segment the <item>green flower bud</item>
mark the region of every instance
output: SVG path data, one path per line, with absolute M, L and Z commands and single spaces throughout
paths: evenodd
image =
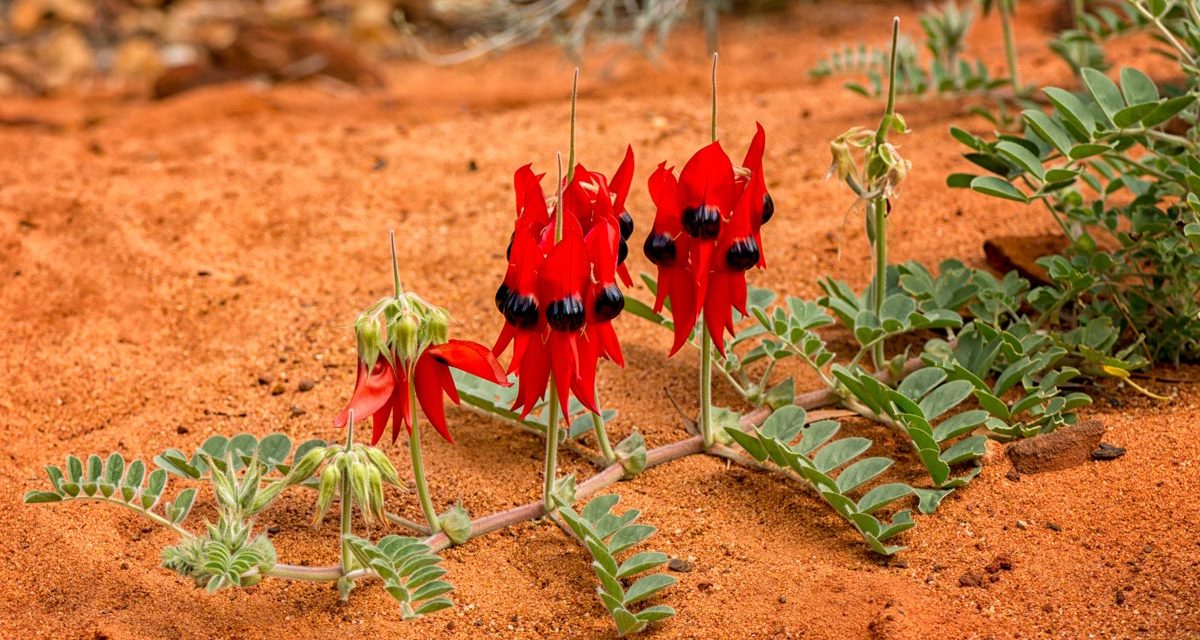
M 356 460 L 349 463 L 349 468 L 348 475 L 351 487 L 351 491 L 355 500 L 362 506 L 364 515 L 369 521 L 371 513 L 370 508 L 369 477 L 368 466 Z
M 421 351 L 420 338 L 421 324 L 417 315 L 411 311 L 406 311 L 394 319 L 389 326 L 389 334 L 394 352 L 399 360 L 403 362 L 411 362 L 415 360 Z
M 470 537 L 472 528 L 469 514 L 460 502 L 437 518 L 442 529 L 453 543 L 457 545 L 465 543 Z
M 398 475 L 397 471 L 390 461 L 386 454 L 380 448 L 365 448 L 365 453 L 371 465 L 379 471 L 383 480 L 394 486 L 400 486 Z
M 286 482 L 291 485 L 298 484 L 305 481 L 314 474 L 326 456 L 327 451 L 327 447 L 314 447 L 303 456 L 300 460 L 296 461 L 286 477 Z
M 390 351 L 387 347 L 387 342 L 384 332 L 384 328 L 377 313 L 368 310 L 359 315 L 355 323 L 355 330 L 359 360 L 372 367 L 380 356 L 389 357 Z
M 444 344 L 448 339 L 450 317 L 448 313 L 440 307 L 430 306 L 428 316 L 425 327 L 427 340 L 426 344 L 431 345 Z
M 332 500 L 340 485 L 342 477 L 342 471 L 339 465 L 332 464 L 325 467 L 321 473 L 317 506 L 317 512 L 313 522 L 314 526 L 319 524 L 332 503 Z
M 366 504 L 367 508 L 366 510 L 372 513 L 381 521 L 385 519 L 383 503 L 384 499 L 383 494 L 381 472 L 373 465 L 366 465 L 368 479 L 369 499 Z

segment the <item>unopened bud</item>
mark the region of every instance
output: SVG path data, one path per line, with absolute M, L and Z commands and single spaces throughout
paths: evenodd
M 326 447 L 314 447 L 305 454 L 302 458 L 297 461 L 289 472 L 286 479 L 287 483 L 293 485 L 303 482 L 313 475 L 324 459 L 326 455 Z
M 375 515 L 381 521 L 385 519 L 383 503 L 383 497 L 382 480 L 380 471 L 374 465 L 367 465 L 366 467 L 368 478 L 368 499 L 365 510 L 369 511 Z
M 434 345 L 445 343 L 448 339 L 448 335 L 450 319 L 449 315 L 444 309 L 431 305 L 426 322 L 426 334 L 427 344 Z
M 380 472 L 383 481 L 395 486 L 399 486 L 399 480 L 397 471 L 385 453 L 379 449 L 371 447 L 364 450 L 372 466 Z
M 348 476 L 350 481 L 351 489 L 354 498 L 363 508 L 363 514 L 369 517 L 371 514 L 370 508 L 369 477 L 368 466 L 356 460 L 349 464 Z
M 399 359 L 404 362 L 411 362 L 419 355 L 420 343 L 420 335 L 421 324 L 416 314 L 410 311 L 406 311 L 395 318 L 389 328 L 393 349 Z
M 373 366 L 380 355 L 386 355 L 388 351 L 382 323 L 376 313 L 370 311 L 360 314 L 355 323 L 355 329 L 359 359 L 369 366 Z
M 340 484 L 342 476 L 342 472 L 340 466 L 332 464 L 325 467 L 321 474 L 320 479 L 317 507 L 317 512 L 314 518 L 314 525 L 318 524 L 330 507 L 333 498 Z

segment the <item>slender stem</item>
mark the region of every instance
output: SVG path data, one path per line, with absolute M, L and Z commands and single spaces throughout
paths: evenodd
M 1007 64 L 1009 71 L 1011 88 L 1016 96 L 1020 96 L 1023 91 L 1019 76 L 1019 72 L 1017 60 L 1016 46 L 1012 23 L 1012 6 L 1003 0 L 999 0 L 999 10 L 1002 26 Z
M 550 393 L 548 415 L 548 429 L 546 439 L 544 480 L 542 503 L 545 513 L 553 513 L 556 508 L 552 497 L 556 475 L 560 412 L 559 400 L 553 377 L 551 375 L 550 386 Z
M 572 86 L 570 120 L 569 149 L 567 176 L 566 181 L 569 183 L 573 180 L 576 162 L 576 119 L 577 99 L 579 75 L 579 70 L 577 66 L 574 71 Z M 556 241 L 561 238 L 561 232 L 556 232 Z
M 607 465 L 614 463 L 617 459 L 609 440 L 603 418 L 598 414 L 591 414 L 593 429 L 604 460 Z
M 480 415 L 540 437 L 546 437 L 546 429 L 541 427 L 532 425 L 522 420 L 508 417 L 474 405 L 466 400 L 460 408 L 475 414 Z M 603 468 L 609 464 L 599 455 L 574 441 L 567 439 L 560 444 L 594 465 Z
M 872 201 L 871 206 L 871 223 L 873 228 L 874 278 L 872 284 L 872 299 L 873 309 L 877 318 L 882 318 L 882 311 L 886 298 L 886 285 L 887 263 L 886 229 L 887 201 L 883 196 Z M 886 360 L 885 342 L 881 340 L 873 346 L 872 355 L 876 370 L 881 370 Z
M 705 448 L 712 446 L 715 440 L 711 422 L 712 356 L 712 340 L 706 324 L 702 324 L 701 333 L 701 364 L 699 385 L 700 409 L 700 428 Z M 702 313 L 700 322 L 704 323 L 704 318 Z
M 352 486 L 349 467 L 343 469 L 342 477 L 340 533 L 341 547 L 340 561 L 342 574 L 345 574 L 352 570 L 350 565 L 352 554 L 349 545 L 349 537 L 352 532 Z M 346 451 L 350 451 L 353 444 L 354 418 L 353 410 L 351 410 L 347 427 L 346 446 Z
M 711 95 L 711 129 L 710 131 L 711 141 L 717 141 L 717 81 L 718 53 L 714 50 L 712 54 Z
M 433 532 L 425 525 L 415 522 L 397 514 L 389 512 L 385 512 L 385 517 L 388 521 L 413 531 L 421 535 L 429 535 Z
M 395 234 L 394 230 L 389 230 L 390 237 L 391 255 L 394 283 L 394 294 L 397 299 L 400 298 L 403 292 L 399 273 L 397 251 L 396 247 Z
M 423 465 L 420 438 L 420 424 L 416 417 L 417 400 L 412 375 L 410 375 L 408 384 L 409 406 L 412 412 L 411 427 L 409 435 L 409 446 L 415 485 L 422 510 L 429 528 L 435 533 L 441 530 L 440 522 L 430 494 Z

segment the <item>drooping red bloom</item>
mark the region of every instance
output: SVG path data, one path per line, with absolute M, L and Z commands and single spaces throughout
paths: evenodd
M 658 268 L 658 288 L 654 310 L 659 311 L 670 301 L 675 337 L 671 352 L 672 356 L 688 339 L 702 310 L 715 347 L 724 355 L 724 332 L 734 333 L 732 309 L 746 314 L 747 293 L 745 271 L 766 264 L 762 251 L 761 228 L 774 215 L 774 203 L 767 191 L 762 160 L 765 147 L 765 132 L 760 123 L 741 167 L 735 168 L 718 141 L 699 150 L 683 168 L 678 179 L 664 163 L 650 176 L 648 187 L 657 209 L 654 225 L 644 244 L 644 253 Z
M 404 362 L 396 351 L 379 352 L 371 363 L 360 357 L 354 391 L 348 404 L 334 419 L 335 427 L 345 427 L 352 410 L 356 419 L 364 420 L 370 415 L 373 423 L 371 445 L 379 442 L 390 419 L 392 423 L 392 442 L 397 441 L 402 423 L 410 433 L 414 419 L 409 392 L 410 378 L 415 386 L 415 394 L 423 412 L 439 434 L 450 443 L 455 443 L 446 424 L 443 393 L 456 405 L 461 402 L 449 368 L 455 368 L 498 384 L 508 386 L 507 375 L 487 346 L 464 340 L 449 340 L 443 343 L 426 346 L 413 362 Z
M 505 277 L 496 294 L 496 303 L 506 322 L 493 350 L 497 355 L 514 346 L 508 371 L 516 373 L 520 384 L 514 407 L 525 416 L 542 401 L 552 373 L 558 395 L 564 404 L 571 393 L 588 409 L 598 413 L 595 400 L 595 377 L 598 360 L 603 357 L 623 366 L 623 355 L 611 322 L 624 309 L 624 298 L 617 284 L 618 277 L 628 285 L 632 282 L 623 264 L 628 251 L 626 241 L 633 230 L 632 219 L 624 205 L 632 179 L 634 154 L 628 147 L 624 160 L 610 182 L 605 176 L 578 165 L 570 182 L 563 185 L 561 235 L 557 231 L 540 184 L 542 176 L 534 174 L 528 164 L 514 175 L 517 214 Z

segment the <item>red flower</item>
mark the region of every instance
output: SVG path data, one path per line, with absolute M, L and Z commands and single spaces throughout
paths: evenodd
M 657 210 L 654 225 L 644 244 L 645 255 L 658 266 L 659 274 L 655 310 L 659 311 L 670 300 L 675 336 L 671 354 L 675 353 L 689 338 L 701 311 L 715 347 L 724 355 L 723 332 L 734 333 L 732 309 L 746 314 L 746 294 L 745 271 L 755 266 L 766 267 L 762 252 L 761 227 L 774 215 L 774 203 L 767 191 L 762 168 L 762 159 L 765 148 L 765 132 L 759 124 L 741 168 L 735 169 L 719 142 L 714 142 L 697 152 L 687 163 L 676 180 L 673 169 L 663 164 L 651 175 L 648 186 Z
M 520 388 L 513 407 L 526 415 L 542 400 L 553 372 L 557 393 L 564 403 L 572 392 L 588 410 L 597 411 L 594 395 L 596 368 L 601 356 L 623 366 L 623 356 L 611 321 L 624 309 L 624 298 L 616 282 L 618 275 L 627 285 L 632 282 L 623 264 L 627 251 L 626 240 L 633 230 L 632 218 L 624 208 L 632 177 L 634 156 L 630 147 L 611 182 L 602 175 L 577 165 L 572 180 L 563 186 L 561 239 L 555 242 L 556 229 L 540 185 L 541 175 L 535 175 L 528 164 L 514 174 L 517 216 L 508 255 L 509 262 L 505 277 L 496 294 L 496 304 L 507 320 L 493 350 L 497 355 L 513 345 L 509 371 L 517 373 Z
M 395 348 L 376 352 L 372 363 L 364 358 L 361 348 L 355 387 L 350 403 L 335 417 L 334 423 L 338 428 L 346 426 L 351 410 L 360 421 L 371 415 L 373 423 L 371 444 L 375 445 L 381 438 L 388 422 L 392 419 L 392 442 L 398 438 L 401 423 L 411 432 L 414 418 L 410 404 L 409 381 L 413 381 L 416 397 L 424 413 L 439 434 L 449 442 L 454 443 L 446 423 L 443 401 L 443 392 L 457 405 L 460 400 L 450 369 L 455 368 L 499 384 L 508 385 L 506 374 L 490 350 L 482 344 L 463 340 L 449 340 L 440 344 L 432 344 L 421 350 L 415 361 L 405 362 Z

